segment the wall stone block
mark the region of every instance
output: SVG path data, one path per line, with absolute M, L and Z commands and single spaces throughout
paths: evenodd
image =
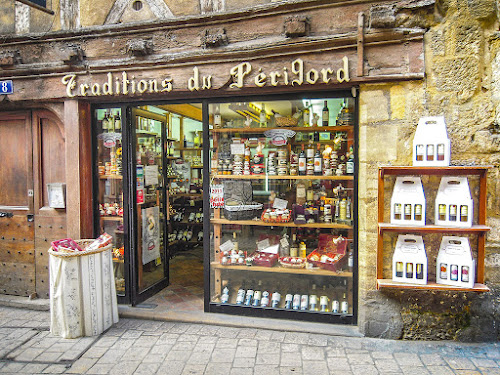
M 480 80 L 479 81 L 480 62 L 478 58 L 474 56 L 467 57 L 460 57 L 448 58 L 439 63 L 435 63 L 434 71 L 435 75 L 435 83 L 436 89 L 442 91 L 467 92 L 471 96 L 478 87 Z
M 366 91 L 362 89 L 360 95 L 360 121 L 362 124 L 379 122 L 386 121 L 390 118 L 389 113 L 389 103 L 388 98 L 383 90 L 366 90 Z
M 405 115 L 406 99 L 406 90 L 400 85 L 395 85 L 390 88 L 390 97 L 391 119 L 393 120 L 404 119 Z
M 483 34 L 478 24 L 476 23 L 466 23 L 468 24 L 458 25 L 455 31 L 456 35 L 455 49 L 454 53 L 459 56 L 478 55 L 480 51 L 483 40 Z
M 495 0 L 468 0 L 468 5 L 469 11 L 472 17 L 476 19 L 486 19 L 494 17 L 496 12 L 496 7 L 497 5 Z

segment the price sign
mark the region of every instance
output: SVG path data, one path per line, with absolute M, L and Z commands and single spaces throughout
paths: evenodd
M 13 94 L 13 84 L 12 80 L 4 80 L 0 81 L 0 95 Z

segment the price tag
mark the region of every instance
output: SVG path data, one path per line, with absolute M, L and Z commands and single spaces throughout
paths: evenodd
M 210 207 L 213 208 L 220 208 L 224 207 L 224 185 L 220 184 L 216 185 L 211 185 L 210 188 Z
M 241 154 L 239 155 L 243 155 L 245 152 L 245 145 L 242 143 L 238 143 L 236 144 L 232 144 L 230 145 L 231 149 L 231 154 L 236 155 Z
M 282 248 L 287 248 L 289 246 L 289 242 L 287 238 L 283 238 L 280 240 L 280 244 Z
M 283 210 L 287 208 L 288 202 L 289 201 L 285 200 L 279 198 L 275 198 L 273 204 L 273 208 L 277 209 L 281 209 Z
M 275 244 L 277 245 L 270 246 L 258 251 L 260 251 L 265 253 L 278 254 L 279 252 L 279 244 Z
M 258 241 L 257 243 L 257 247 L 259 251 L 264 249 L 270 246 L 270 244 L 269 239 L 265 239 L 261 241 Z
M 230 240 L 227 241 L 220 245 L 220 251 L 222 252 L 229 251 L 233 250 L 234 246 L 233 242 Z

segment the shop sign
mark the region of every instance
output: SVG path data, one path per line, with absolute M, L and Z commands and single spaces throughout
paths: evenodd
M 344 56 L 336 67 L 308 67 L 302 59 L 298 58 L 289 65 L 277 70 L 265 70 L 261 67 L 257 68 L 249 62 L 242 62 L 232 67 L 225 77 L 215 77 L 211 75 L 203 75 L 199 68 L 195 66 L 191 75 L 185 83 L 177 82 L 171 77 L 144 79 L 138 79 L 133 75 L 124 71 L 119 74 L 107 73 L 104 81 L 94 82 L 81 82 L 80 77 L 75 74 L 69 74 L 64 76 L 61 81 L 65 85 L 67 97 L 111 96 L 122 95 L 157 94 L 169 93 L 178 89 L 183 91 L 188 90 L 193 92 L 220 89 L 229 81 L 229 89 L 241 89 L 247 86 L 261 88 L 267 86 L 294 86 L 341 83 L 350 81 L 348 57 Z
M 1 81 L 0 82 L 0 95 L 2 95 L 13 94 L 14 90 L 13 89 L 13 81 L 11 80 L 3 80 Z

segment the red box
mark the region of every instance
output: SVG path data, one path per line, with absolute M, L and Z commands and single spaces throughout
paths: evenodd
M 278 254 L 277 254 L 262 252 L 256 251 L 258 252 L 256 252 L 252 254 L 253 262 L 254 265 L 266 267 L 273 267 L 277 262 L 279 257 Z
M 338 237 L 327 234 L 320 234 L 318 244 L 318 248 L 311 252 L 307 257 L 308 262 L 318 267 L 332 271 L 338 271 L 345 267 L 347 262 L 346 250 L 348 241 L 344 237 L 336 243 L 332 241 Z

